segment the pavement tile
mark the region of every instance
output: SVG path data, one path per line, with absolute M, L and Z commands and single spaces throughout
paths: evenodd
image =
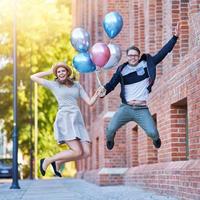
M 167 196 L 158 195 L 153 192 L 147 191 L 141 188 L 133 186 L 126 186 L 122 185 L 118 186 L 98 186 L 94 184 L 86 182 L 86 181 L 78 179 L 72 179 L 58 178 L 60 179 L 36 180 L 25 180 L 19 181 L 20 189 L 10 189 L 10 183 L 0 184 L 0 200 L 176 200 L 178 199 Z

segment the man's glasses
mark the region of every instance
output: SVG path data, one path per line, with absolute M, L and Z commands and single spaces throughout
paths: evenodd
M 137 54 L 131 54 L 126 56 L 129 56 L 127 57 L 134 58 L 132 57 L 136 58 L 140 56 Z

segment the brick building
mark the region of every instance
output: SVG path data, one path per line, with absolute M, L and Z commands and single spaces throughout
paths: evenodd
M 108 44 L 109 40 L 101 25 L 105 14 L 111 11 L 118 11 L 123 17 L 124 25 L 122 30 L 118 36 L 111 41 L 121 46 L 124 55 L 120 63 L 125 60 L 125 49 L 133 43 L 140 48 L 142 53 L 155 53 L 171 38 L 176 22 L 181 21 L 181 35 L 173 51 L 164 60 L 158 67 L 157 74 L 157 78 L 150 96 L 148 105 L 157 125 L 162 141 L 162 147 L 158 150 L 155 149 L 151 141 L 137 124 L 131 122 L 121 128 L 117 133 L 115 140 L 115 146 L 111 152 L 106 149 L 105 130 L 107 125 L 120 103 L 119 92 L 121 91 L 119 86 L 112 92 L 103 99 L 101 99 L 91 108 L 81 102 L 81 109 L 92 140 L 92 154 L 90 158 L 77 162 L 78 176 L 100 185 L 121 184 L 130 184 L 139 185 L 145 188 L 159 192 L 173 195 L 182 199 L 200 199 L 200 0 L 128 0 L 73 0 L 73 23 L 74 27 L 83 27 L 90 33 L 92 45 L 101 40 Z M 92 95 L 98 86 L 94 72 L 89 74 L 81 75 L 81 82 L 84 86 L 87 92 Z M 102 83 L 109 81 L 116 68 L 112 68 L 111 70 L 98 72 Z

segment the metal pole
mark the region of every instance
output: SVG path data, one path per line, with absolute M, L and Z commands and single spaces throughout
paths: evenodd
M 33 131 L 33 113 L 32 104 L 33 90 L 33 86 L 32 82 L 33 83 L 31 79 L 30 80 L 30 106 L 29 104 L 30 110 L 30 179 L 33 179 L 33 158 L 34 160 L 33 151 L 33 133 L 32 135 Z M 30 55 L 30 76 L 32 73 L 32 46 L 31 44 Z
M 32 134 L 33 130 L 32 129 L 33 123 L 32 108 L 32 89 L 33 87 L 31 79 L 30 81 L 30 179 L 33 179 L 33 147 Z M 32 66 L 30 66 L 30 75 L 32 72 Z
M 17 114 L 17 50 L 16 31 L 16 4 L 17 4 L 15 0 L 14 0 L 13 13 L 14 13 L 13 16 L 13 116 L 14 120 L 13 127 L 13 160 L 12 164 L 13 168 L 12 179 L 12 184 L 10 188 L 13 189 L 20 189 L 18 182 L 18 133 Z
M 38 87 L 37 83 L 34 83 L 34 92 L 35 96 L 34 103 L 35 118 L 34 122 L 35 120 L 34 124 L 35 130 L 34 147 L 35 151 L 35 179 L 39 178 L 38 177 L 37 170 L 38 170 L 37 163 L 37 154 L 38 138 Z

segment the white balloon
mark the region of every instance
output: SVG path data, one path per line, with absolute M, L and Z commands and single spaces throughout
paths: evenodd
M 119 45 L 115 44 L 109 44 L 108 46 L 110 50 L 110 57 L 108 61 L 104 66 L 103 69 L 107 69 L 106 70 L 111 68 L 117 65 L 119 62 L 122 56 L 121 49 Z

